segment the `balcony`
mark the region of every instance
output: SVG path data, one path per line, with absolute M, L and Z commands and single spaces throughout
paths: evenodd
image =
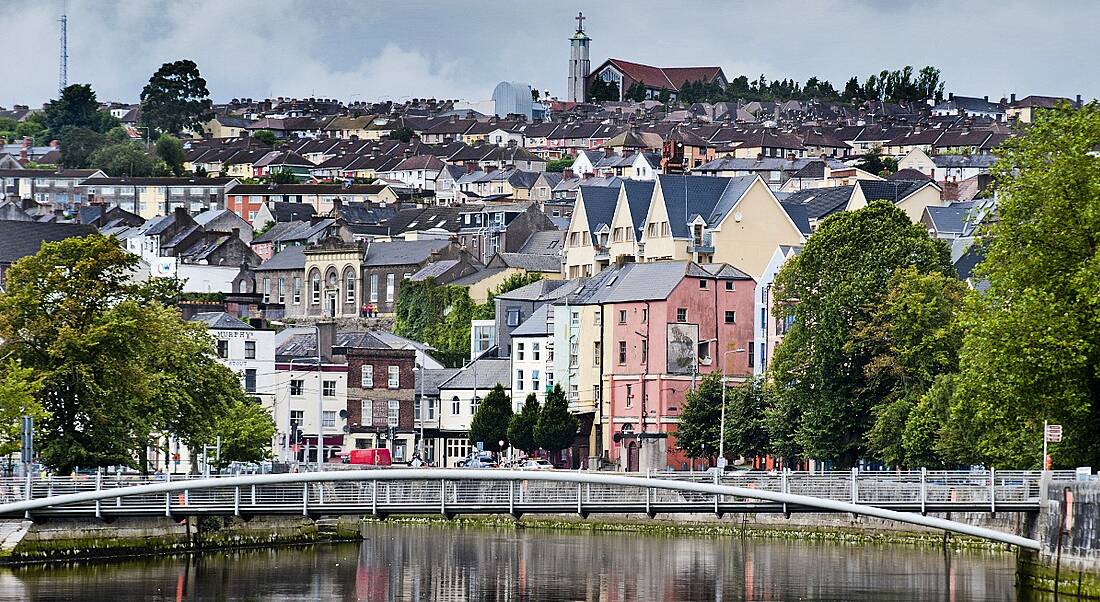
M 711 232 L 706 232 L 701 235 L 696 234 L 692 239 L 688 246 L 688 253 L 705 253 L 710 254 L 714 253 L 714 249 Z

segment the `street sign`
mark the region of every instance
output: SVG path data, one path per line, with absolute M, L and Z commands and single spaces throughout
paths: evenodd
M 1057 424 L 1048 424 L 1046 427 L 1045 439 L 1047 442 L 1056 443 L 1062 441 L 1062 426 Z

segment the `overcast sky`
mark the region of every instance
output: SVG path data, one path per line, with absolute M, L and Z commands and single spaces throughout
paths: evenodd
M 457 2 L 338 0 L 68 0 L 69 83 L 91 83 L 101 100 L 136 101 L 145 82 L 161 63 L 188 57 L 196 61 L 216 102 L 236 97 L 309 96 L 335 97 L 345 101 L 428 96 L 486 100 L 499 80 L 523 81 L 562 97 L 565 93 L 569 36 L 574 31 L 576 11 L 583 10 L 592 44 L 592 67 L 611 57 L 664 66 L 720 65 L 730 79 L 739 74 L 804 80 L 813 75 L 828 79 L 839 89 L 850 75 L 866 76 L 881 69 L 930 64 L 941 68 L 949 92 L 998 98 L 1009 93 L 1100 97 L 1100 1 L 969 0 L 965 2 L 929 0 L 691 1 L 686 8 L 667 1 L 600 2 L 564 0 L 549 3 L 518 0 Z M 58 21 L 62 0 L 0 0 L 5 53 L 0 63 L 0 107 L 20 103 L 37 105 L 56 95 L 58 64 Z

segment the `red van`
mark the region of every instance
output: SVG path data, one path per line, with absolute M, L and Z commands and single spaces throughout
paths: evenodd
M 390 450 L 386 448 L 372 448 L 370 449 L 354 449 L 350 451 L 350 457 L 349 464 L 356 465 L 383 466 L 390 466 L 392 462 Z

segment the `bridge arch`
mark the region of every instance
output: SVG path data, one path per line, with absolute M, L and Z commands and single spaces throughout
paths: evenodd
M 826 512 L 850 513 L 959 533 L 1038 551 L 1040 543 L 1036 540 L 987 528 L 920 514 L 811 496 L 720 484 L 672 480 L 615 474 L 539 470 L 527 471 L 473 469 L 411 468 L 254 475 L 179 480 L 56 495 L 0 504 L 0 516 L 32 516 L 35 511 L 62 506 L 137 496 L 190 492 L 214 489 L 235 488 L 239 504 L 240 488 L 267 485 L 353 482 L 433 481 L 438 482 L 470 481 L 481 482 L 551 482 L 581 485 L 588 484 L 699 493 L 715 496 L 729 496 L 802 506 Z M 577 495 L 577 513 L 585 514 Z M 371 513 L 366 507 L 361 514 Z M 463 513 L 457 507 L 453 513 Z

